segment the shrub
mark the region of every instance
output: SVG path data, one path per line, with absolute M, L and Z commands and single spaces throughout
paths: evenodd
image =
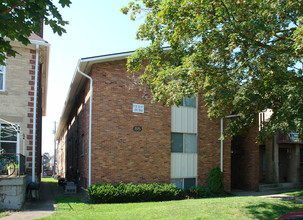
M 209 191 L 208 187 L 197 186 L 193 186 L 189 188 L 186 192 L 187 195 L 192 198 L 204 198 L 213 197 L 214 195 Z
M 159 184 L 155 183 L 151 184 L 126 184 L 122 183 L 116 184 L 103 183 L 99 184 L 95 184 L 90 187 L 88 191 L 90 198 L 93 203 L 119 203 L 136 202 L 159 201 L 163 201 L 183 199 L 184 198 L 184 194 L 182 190 L 178 189 L 172 184 Z
M 210 192 L 219 195 L 224 194 L 223 176 L 223 173 L 221 171 L 219 167 L 214 167 L 216 168 L 212 168 L 209 175 L 207 184 L 207 188 L 208 188 Z
M 197 186 L 190 187 L 186 192 L 186 193 L 189 197 L 196 198 L 206 198 L 213 197 L 224 196 L 228 195 L 224 192 L 223 178 L 223 174 L 218 166 L 214 168 L 212 168 L 208 177 L 207 187 Z

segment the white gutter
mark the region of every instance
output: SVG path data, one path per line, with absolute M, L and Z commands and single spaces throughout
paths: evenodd
M 223 123 L 224 118 L 229 118 L 238 117 L 241 115 L 227 115 L 229 116 L 225 116 L 221 118 L 221 123 L 219 124 L 221 124 L 220 128 L 221 126 L 220 137 L 220 164 L 221 172 L 223 172 L 223 143 L 224 139 L 223 132 Z
M 78 72 L 82 75 L 90 80 L 90 101 L 89 118 L 89 184 L 88 184 L 90 188 L 91 184 L 91 144 L 92 140 L 91 136 L 92 130 L 92 108 L 93 90 L 93 79 L 89 76 L 80 70 L 79 65 L 80 65 L 80 61 L 79 60 L 77 67 Z
M 35 40 L 31 39 L 28 40 L 32 43 L 31 44 L 46 46 L 50 46 L 50 44 L 44 41 Z
M 34 95 L 34 110 L 33 127 L 33 147 L 32 152 L 33 150 L 32 157 L 32 182 L 35 182 L 35 159 L 36 141 L 36 128 L 37 110 L 37 93 L 38 75 L 39 53 L 39 44 L 36 44 L 36 55 L 35 72 L 35 78 Z

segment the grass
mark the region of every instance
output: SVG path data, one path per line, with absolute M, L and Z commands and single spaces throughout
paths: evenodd
M 283 193 L 284 194 L 298 197 L 303 197 L 303 190 L 298 190 L 300 191 L 295 191 Z
M 41 178 L 41 182 L 47 182 L 54 183 L 58 183 L 58 180 L 55 180 L 53 177 L 49 176 L 45 176 Z
M 119 204 L 87 204 L 78 199 L 72 198 L 62 198 L 56 198 L 57 208 L 57 212 L 45 219 L 128 219 L 275 219 L 288 212 L 302 208 L 302 204 L 296 204 L 289 202 L 263 198 L 249 197 L 236 197 L 220 198 L 202 199 L 160 202 L 137 203 Z
M 7 216 L 8 216 L 10 215 L 6 212 L 2 212 L 0 209 L 0 218 Z
M 57 212 L 50 216 L 43 219 L 276 219 L 280 216 L 288 212 L 300 209 L 302 209 L 302 204 L 296 204 L 288 201 L 284 201 L 255 197 L 230 197 L 220 198 L 198 199 L 185 200 L 161 202 L 134 203 L 122 204 L 88 204 L 79 199 L 68 196 L 68 197 L 59 196 L 61 197 L 55 197 L 57 208 Z M 55 183 L 52 180 L 53 184 L 52 188 L 57 187 Z M 45 179 L 42 181 L 47 181 L 50 179 Z

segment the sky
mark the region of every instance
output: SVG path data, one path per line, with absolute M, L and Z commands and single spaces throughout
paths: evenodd
M 120 8 L 127 5 L 130 0 L 88 0 L 84 1 L 78 0 L 72 0 L 72 4 L 70 8 L 63 8 L 58 7 L 63 19 L 69 21 L 69 25 L 65 28 L 67 32 L 61 36 L 55 35 L 49 26 L 44 26 L 44 38 L 50 45 L 49 71 L 48 80 L 47 107 L 46 116 L 43 117 L 42 146 L 42 152 L 48 152 L 53 156 L 54 148 L 54 121 L 58 124 L 70 84 L 75 71 L 78 60 L 82 58 L 101 55 L 121 52 L 132 51 L 140 47 L 148 45 L 146 42 L 136 40 L 136 32 L 140 24 L 144 23 L 144 16 L 140 17 L 135 22 L 130 20 L 128 16 L 121 13 Z M 55 0 L 53 3 L 59 2 Z

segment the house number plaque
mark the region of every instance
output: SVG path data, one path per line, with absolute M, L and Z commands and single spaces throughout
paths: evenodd
M 140 126 L 134 126 L 133 129 L 133 131 L 139 132 L 142 131 L 142 127 Z

